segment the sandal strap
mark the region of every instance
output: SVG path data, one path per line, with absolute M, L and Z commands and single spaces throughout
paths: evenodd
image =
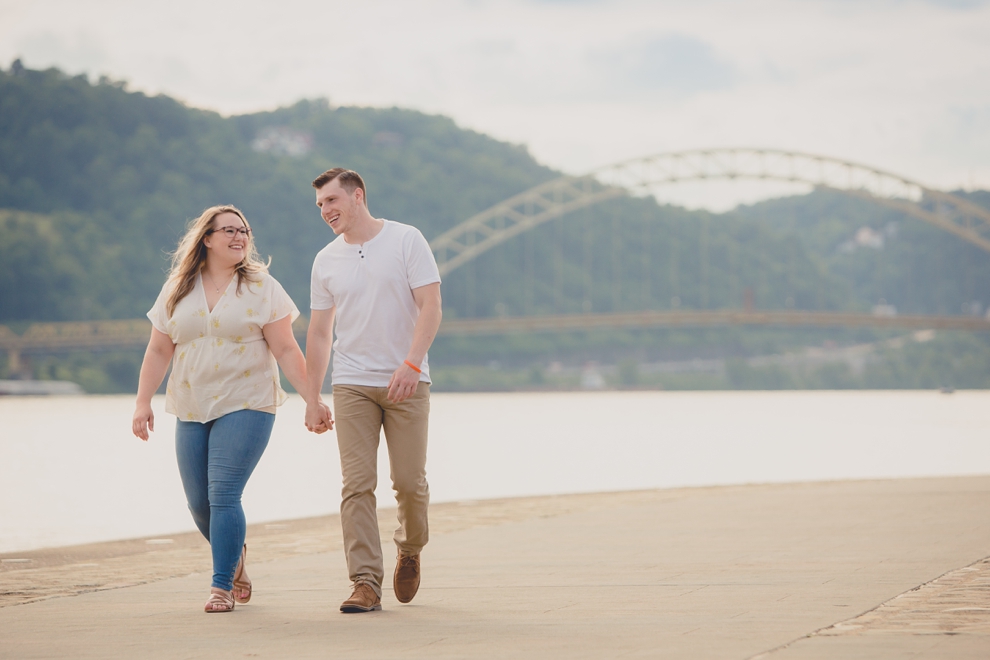
M 234 599 L 240 603 L 246 603 L 250 601 L 252 593 L 252 581 L 247 577 L 246 570 L 246 543 L 243 547 L 241 557 L 236 568 L 234 577 L 232 582 L 234 589 Z M 241 597 L 242 592 L 247 592 L 247 596 Z
M 220 590 L 213 590 L 206 604 L 207 611 L 224 611 L 233 610 L 235 605 L 234 599 L 232 593 Z M 216 605 L 221 605 L 220 609 L 212 607 Z

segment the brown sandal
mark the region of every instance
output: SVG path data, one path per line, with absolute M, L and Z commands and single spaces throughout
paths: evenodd
M 206 613 L 220 613 L 234 611 L 235 603 L 232 592 L 213 587 L 210 596 L 204 607 Z
M 246 543 L 243 547 L 241 557 L 237 566 L 233 580 L 233 597 L 236 602 L 244 605 L 250 601 L 252 594 L 252 584 L 246 573 Z

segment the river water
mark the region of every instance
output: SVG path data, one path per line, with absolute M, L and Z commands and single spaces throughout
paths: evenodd
M 924 391 L 900 392 L 622 392 L 463 394 L 433 394 L 428 474 L 434 502 L 515 496 L 730 484 L 990 473 L 990 391 L 960 392 L 950 395 Z M 194 529 L 184 501 L 173 449 L 174 418 L 164 412 L 163 398 L 153 401 L 159 428 L 147 444 L 129 434 L 133 396 L 0 398 L 0 552 L 181 532 Z M 303 402 L 292 396 L 279 411 L 270 446 L 245 491 L 244 504 L 249 523 L 334 513 L 339 505 L 340 479 L 335 434 L 312 435 L 302 425 Z M 393 506 L 383 442 L 380 457 L 379 506 Z

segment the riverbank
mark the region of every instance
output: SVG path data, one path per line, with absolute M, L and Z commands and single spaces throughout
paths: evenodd
M 336 607 L 348 593 L 337 516 L 251 526 L 248 551 L 256 598 L 225 617 L 206 617 L 200 610 L 209 579 L 209 551 L 203 539 L 184 535 L 3 555 L 0 657 L 283 657 L 571 657 L 772 658 L 986 658 L 990 649 L 990 528 L 984 521 L 990 498 L 990 476 L 692 488 L 448 503 L 431 507 L 432 540 L 424 554 L 424 585 L 412 605 L 398 605 L 386 584 L 383 613 L 343 616 Z M 394 527 L 391 512 L 381 512 L 383 531 Z M 384 532 L 386 558 L 394 552 Z
M 436 394 L 431 399 L 429 479 L 434 503 L 544 495 L 740 484 L 990 474 L 990 417 L 990 391 L 943 394 L 933 392 L 597 392 L 506 394 Z M 165 413 L 163 397 L 155 397 L 156 432 L 146 444 L 130 434 L 133 397 L 0 398 L 3 432 L 0 448 L 0 553 L 193 531 L 175 461 L 173 416 Z M 303 427 L 304 401 L 291 395 L 277 416 L 270 443 L 243 495 L 249 523 L 322 516 L 338 510 L 341 490 L 338 453 L 334 434 L 313 435 Z M 379 479 L 378 502 L 393 502 L 389 479 Z M 377 464 L 387 466 L 387 452 L 382 442 Z

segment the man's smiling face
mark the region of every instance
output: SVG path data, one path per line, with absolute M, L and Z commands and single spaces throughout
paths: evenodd
M 350 193 L 340 185 L 338 180 L 334 179 L 323 186 L 316 191 L 316 203 L 320 210 L 321 216 L 335 234 L 339 235 L 346 232 L 352 227 L 362 203 L 363 194 L 360 188 L 356 188 Z

